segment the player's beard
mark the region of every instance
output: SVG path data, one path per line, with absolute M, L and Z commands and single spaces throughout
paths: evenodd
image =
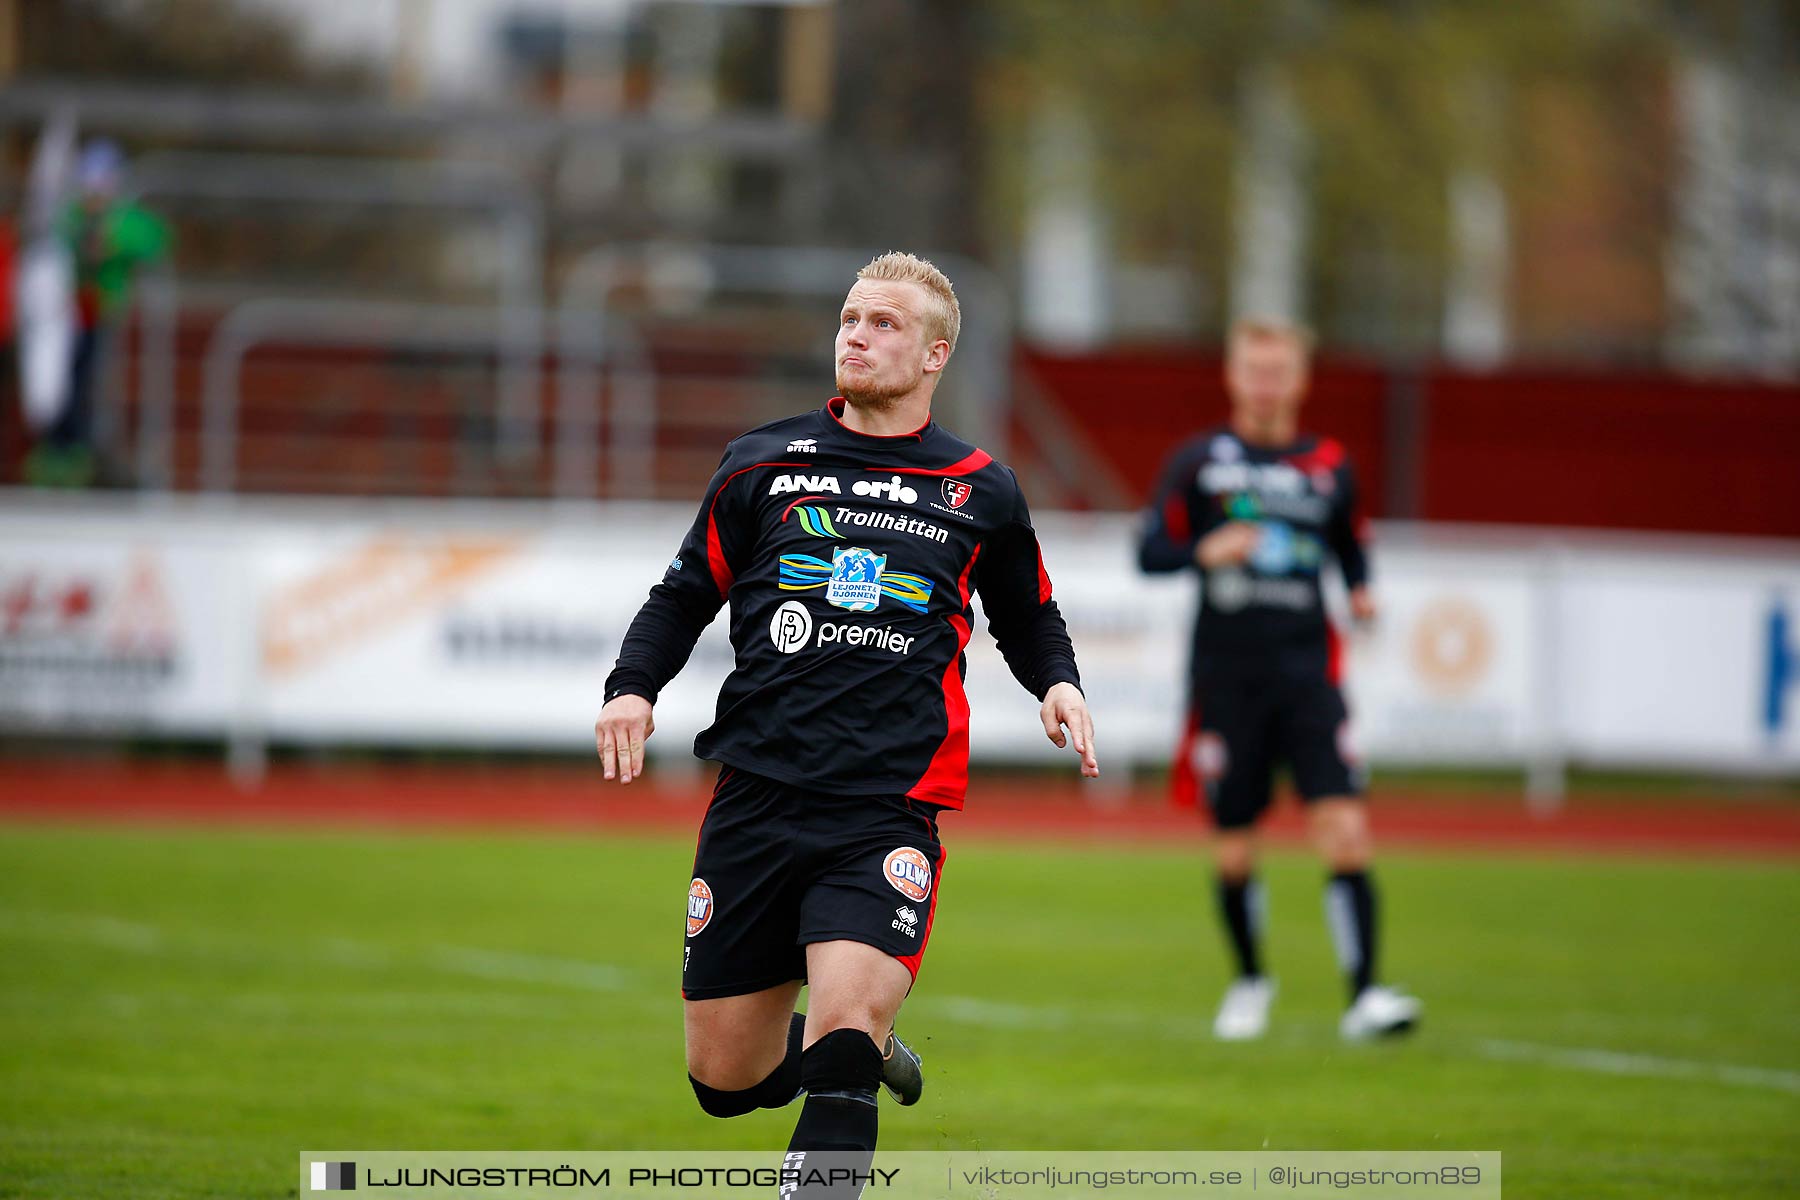
M 848 381 L 840 368 L 836 378 L 837 389 L 849 405 L 861 411 L 872 414 L 886 413 L 897 407 L 901 399 L 911 393 L 918 385 L 922 371 L 909 380 L 883 384 L 879 379 L 866 378 L 858 382 Z

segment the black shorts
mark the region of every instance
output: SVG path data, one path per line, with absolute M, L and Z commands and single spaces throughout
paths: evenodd
M 838 795 L 809 791 L 726 766 L 721 772 L 701 828 L 688 900 L 682 991 L 685 999 L 696 1000 L 747 994 L 806 977 L 805 946 L 817 942 L 848 939 L 875 947 L 897 958 L 916 977 L 932 927 L 945 855 L 936 830 L 939 807 L 896 795 Z
M 1270 804 L 1275 767 L 1285 764 L 1303 801 L 1330 796 L 1359 796 L 1363 789 L 1363 771 L 1350 741 L 1347 709 L 1340 689 L 1322 676 L 1285 676 L 1277 674 L 1223 673 L 1203 677 L 1196 685 L 1185 734 L 1176 765 L 1177 787 L 1183 775 L 1195 781 L 1205 796 L 1217 826 L 1223 830 L 1252 826 Z

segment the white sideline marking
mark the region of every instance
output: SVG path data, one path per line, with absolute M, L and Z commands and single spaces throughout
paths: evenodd
M 1477 1055 L 1490 1059 L 1528 1062 L 1604 1074 L 1671 1079 L 1692 1079 L 1800 1094 L 1800 1072 L 1577 1047 L 1560 1047 L 1485 1038 L 1472 1044 Z M 939 996 L 926 1005 L 931 1013 L 952 1021 L 982 1027 L 1010 1029 L 1064 1029 L 1084 1018 L 1109 1023 L 1168 1029 L 1166 1022 L 1127 1010 L 1107 1009 L 1078 1014 L 1066 1008 L 991 1001 L 966 996 Z
M 951 1021 L 980 1026 L 1003 1028 L 1063 1029 L 1072 1026 L 1077 1019 L 1074 1013 L 1066 1009 L 994 1001 L 973 997 L 951 995 L 931 997 L 928 1007 Z
M 1741 1086 L 1770 1089 L 1800 1095 L 1800 1072 L 1723 1063 L 1667 1058 L 1659 1056 L 1577 1047 L 1559 1047 L 1503 1040 L 1488 1039 L 1476 1042 L 1476 1049 L 1482 1056 L 1500 1060 L 1533 1062 L 1604 1074 L 1682 1079 L 1699 1079 Z

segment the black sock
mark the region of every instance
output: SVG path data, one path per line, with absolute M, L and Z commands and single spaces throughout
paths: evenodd
M 802 1086 L 802 1048 L 805 1016 L 796 1012 L 791 1019 L 785 1058 L 764 1080 L 750 1088 L 737 1091 L 723 1091 L 709 1087 L 690 1075 L 690 1083 L 703 1110 L 712 1116 L 723 1117 L 739 1116 L 760 1108 L 782 1108 L 798 1096 Z
M 1352 1001 L 1374 981 L 1377 945 L 1376 932 L 1376 897 L 1372 880 L 1366 870 L 1336 872 L 1328 879 L 1325 895 L 1327 921 L 1341 967 L 1345 972 Z
M 1218 881 L 1218 895 L 1220 907 L 1241 977 L 1256 977 L 1261 975 L 1258 941 L 1262 916 L 1261 911 L 1263 900 L 1260 884 L 1252 877 L 1233 882 L 1222 877 Z
M 808 1094 L 782 1167 L 804 1174 L 799 1187 L 788 1194 L 800 1200 L 822 1197 L 854 1197 L 861 1194 L 861 1182 L 845 1178 L 845 1171 L 867 1172 L 872 1163 L 878 1129 L 877 1089 L 882 1075 L 882 1053 L 869 1036 L 860 1030 L 841 1028 L 826 1034 L 802 1054 L 802 1078 Z

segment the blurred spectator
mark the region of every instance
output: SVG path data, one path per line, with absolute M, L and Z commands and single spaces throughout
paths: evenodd
M 124 163 L 117 145 L 103 140 L 86 145 L 78 166 L 79 195 L 62 214 L 57 229 L 73 260 L 76 295 L 76 332 L 69 368 L 69 386 L 61 408 L 26 461 L 26 481 L 45 486 L 86 486 L 95 476 L 94 414 L 95 394 L 112 329 L 128 308 L 131 284 L 137 269 L 165 254 L 169 238 L 167 226 L 157 217 L 120 194 Z

